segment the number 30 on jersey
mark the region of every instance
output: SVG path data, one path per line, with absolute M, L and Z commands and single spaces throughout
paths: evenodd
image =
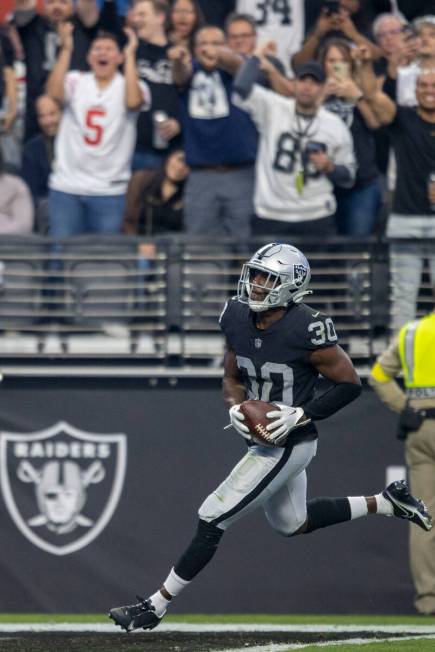
M 313 335 L 310 340 L 312 344 L 317 345 L 317 346 L 326 344 L 328 342 L 333 343 L 337 341 L 337 336 L 334 325 L 332 319 L 328 317 L 323 321 L 316 321 L 309 324 L 308 328 L 308 332 Z

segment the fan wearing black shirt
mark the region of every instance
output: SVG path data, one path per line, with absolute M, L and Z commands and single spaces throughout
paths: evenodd
M 62 114 L 61 104 L 47 95 L 41 95 L 36 102 L 36 108 L 38 123 L 41 131 L 30 139 L 24 146 L 23 150 L 21 176 L 27 184 L 32 195 L 35 211 L 36 230 L 40 233 L 46 234 L 48 229 L 48 197 L 49 193 L 48 182 L 54 157 L 54 143 L 58 130 Z
M 422 268 L 423 258 L 429 258 L 432 282 L 435 282 L 435 255 L 432 247 L 424 247 L 424 239 L 435 238 L 435 213 L 429 181 L 435 172 L 435 70 L 421 70 L 417 78 L 416 90 L 417 108 L 397 106 L 385 93 L 376 90 L 376 86 L 373 82 L 373 70 L 367 50 L 361 51 L 354 56 L 360 56 L 360 64 L 364 72 L 364 96 L 381 122 L 388 127 L 396 158 L 397 170 L 397 178 L 393 198 L 393 207 L 387 227 L 387 235 L 392 238 L 411 238 L 417 240 L 417 244 L 391 245 L 392 261 L 393 300 L 392 311 L 392 328 L 395 332 L 406 322 L 415 318 L 416 312 L 416 303 Z
M 178 119 L 178 97 L 176 88 L 173 82 L 172 69 L 167 53 L 170 46 L 165 30 L 169 15 L 170 6 L 166 0 L 138 0 L 135 5 L 132 17 L 139 39 L 139 43 L 136 54 L 137 69 L 140 79 L 148 84 L 151 94 L 151 111 L 142 111 L 139 116 L 137 126 L 137 143 L 132 165 L 133 169 L 155 169 L 161 167 L 170 149 L 178 147 L 180 143 L 180 125 Z M 156 116 L 161 113 L 161 122 L 156 124 Z
M 350 188 L 334 188 L 337 203 L 336 220 L 339 234 L 358 236 L 368 235 L 374 231 L 381 202 L 381 191 L 376 159 L 374 132 L 380 125 L 362 96 L 358 83 L 358 74 L 351 55 L 352 50 L 347 41 L 343 39 L 328 39 L 320 53 L 320 62 L 327 77 L 323 107 L 339 116 L 349 128 L 353 139 L 357 168 L 354 186 Z
M 75 11 L 73 0 L 46 0 L 43 6 L 43 14 L 37 13 L 35 0 L 16 0 L 16 11 L 14 17 L 14 23 L 18 31 L 24 50 L 27 86 L 26 91 L 25 142 L 39 131 L 35 106 L 36 99 L 43 93 L 48 76 L 56 62 L 59 46 L 58 26 L 62 23 L 70 20 L 74 26 L 73 38 L 74 45 L 69 69 L 84 71 L 90 69 L 86 59 L 89 46 L 99 30 L 102 30 L 118 34 L 122 27 L 117 15 L 116 4 L 113 0 L 106 0 L 100 13 L 95 0 L 78 0 Z
M 183 199 L 185 181 L 190 171 L 186 164 L 183 150 L 172 150 L 161 169 L 136 171 L 137 181 L 134 190 L 134 195 L 132 190 L 126 195 L 126 207 L 123 220 L 122 231 L 128 235 L 140 235 L 153 236 L 182 231 L 184 210 Z

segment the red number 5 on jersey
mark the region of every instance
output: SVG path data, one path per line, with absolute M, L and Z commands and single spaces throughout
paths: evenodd
M 101 118 L 104 118 L 106 114 L 105 110 L 101 108 L 93 108 L 88 111 L 86 115 L 86 122 L 87 132 L 84 137 L 84 141 L 89 145 L 95 146 L 101 143 L 103 135 L 103 126 L 98 122 L 101 122 Z

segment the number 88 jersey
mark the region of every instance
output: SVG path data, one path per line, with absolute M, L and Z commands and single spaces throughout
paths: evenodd
M 302 303 L 290 305 L 283 317 L 266 329 L 257 329 L 255 322 L 255 316 L 248 306 L 232 298 L 225 306 L 220 319 L 221 328 L 230 346 L 234 350 L 241 378 L 250 399 L 281 402 L 287 405 L 298 407 L 311 400 L 319 374 L 310 361 L 310 355 L 315 350 L 335 345 L 338 340 L 332 319 L 307 305 Z M 307 428 L 316 433 L 314 425 L 310 424 Z

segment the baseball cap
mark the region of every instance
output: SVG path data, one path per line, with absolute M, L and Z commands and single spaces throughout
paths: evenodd
M 435 27 L 435 16 L 434 14 L 430 14 L 420 17 L 416 18 L 413 22 L 414 28 L 418 29 L 424 25 L 427 24 L 431 25 Z
M 320 64 L 315 61 L 309 61 L 302 64 L 295 71 L 297 80 L 310 75 L 312 77 L 319 83 L 323 83 L 326 79 L 325 74 Z

